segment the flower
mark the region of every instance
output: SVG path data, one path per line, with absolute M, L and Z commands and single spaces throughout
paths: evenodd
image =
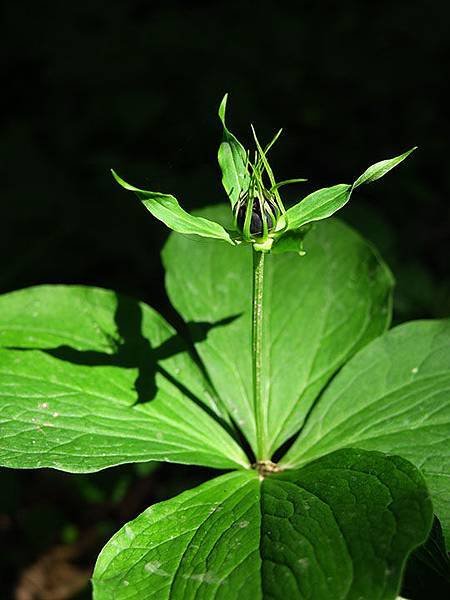
M 331 216 L 339 210 L 348 202 L 353 191 L 358 187 L 378 179 L 400 163 L 416 149 L 416 146 L 396 157 L 375 163 L 367 169 L 351 184 L 340 184 L 314 191 L 286 211 L 278 190 L 285 185 L 306 181 L 302 178 L 286 180 L 277 183 L 267 158 L 268 153 L 281 134 L 281 128 L 267 146 L 263 149 L 252 126 L 255 144 L 254 161 L 250 161 L 250 154 L 226 127 L 225 118 L 227 93 L 219 106 L 219 115 L 223 128 L 223 137 L 219 149 L 218 158 L 222 173 L 222 183 L 229 198 L 234 219 L 234 230 L 227 229 L 220 223 L 186 212 L 173 195 L 143 190 L 129 184 L 112 171 L 117 182 L 126 189 L 134 192 L 154 217 L 162 221 L 172 230 L 182 234 L 214 238 L 234 245 L 250 243 L 255 251 L 279 253 L 294 252 L 304 256 L 303 241 L 313 223 Z

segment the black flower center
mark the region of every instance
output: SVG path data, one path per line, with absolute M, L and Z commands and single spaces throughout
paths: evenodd
M 275 220 L 277 212 L 277 206 L 272 200 L 264 199 L 262 203 L 255 197 L 253 201 L 252 211 L 250 225 L 250 234 L 255 235 L 263 235 L 264 231 L 263 214 L 266 221 L 268 231 L 272 230 L 276 224 Z M 247 201 L 243 200 L 239 204 L 237 212 L 237 224 L 240 230 L 243 231 L 244 227 L 247 208 Z M 261 211 L 261 203 L 263 207 L 263 211 Z

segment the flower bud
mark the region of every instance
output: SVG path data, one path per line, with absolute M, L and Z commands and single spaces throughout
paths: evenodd
M 254 194 L 251 201 L 249 192 L 243 195 L 236 205 L 235 212 L 236 223 L 239 230 L 244 234 L 245 223 L 248 203 L 252 201 L 252 205 L 249 232 L 252 236 L 260 237 L 264 235 L 265 227 L 267 232 L 271 231 L 275 228 L 277 221 L 280 212 L 275 200 L 268 190 L 264 190 L 259 197 Z

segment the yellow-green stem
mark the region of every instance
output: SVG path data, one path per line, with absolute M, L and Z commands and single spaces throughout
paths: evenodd
M 264 286 L 264 265 L 265 253 L 253 250 L 253 283 L 252 306 L 252 355 L 253 377 L 253 397 L 256 428 L 257 456 L 257 461 L 268 460 L 266 445 L 267 439 L 265 408 L 263 402 L 262 363 L 263 363 L 263 308 Z

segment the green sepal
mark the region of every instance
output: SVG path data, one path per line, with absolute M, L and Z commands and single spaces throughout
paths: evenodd
M 243 146 L 231 132 L 226 127 L 225 117 L 228 94 L 225 94 L 220 105 L 218 113 L 223 127 L 223 136 L 218 153 L 218 160 L 222 173 L 222 183 L 233 208 L 237 202 L 241 193 L 248 189 L 250 180 L 250 176 L 247 168 L 248 158 L 247 154 Z
M 347 184 L 339 184 L 332 187 L 323 188 L 312 193 L 307 196 L 299 203 L 295 205 L 287 211 L 286 215 L 287 223 L 287 231 L 296 230 L 306 224 L 315 221 L 324 219 L 331 216 L 345 205 L 351 197 L 352 186 Z
M 295 179 L 284 180 L 275 184 L 270 190 L 272 193 L 276 188 L 277 190 L 281 187 L 295 183 L 299 183 L 309 181 L 305 178 L 293 178 Z
M 280 239 L 274 243 L 272 250 L 273 254 L 281 254 L 287 252 L 295 252 L 303 257 L 306 253 L 304 246 L 304 239 L 312 225 L 308 224 L 294 231 L 288 231 L 280 236 Z
M 182 234 L 192 235 L 220 239 L 234 245 L 235 243 L 230 234 L 223 226 L 216 222 L 204 218 L 191 215 L 182 208 L 175 197 L 171 195 L 148 191 L 137 188 L 127 183 L 116 173 L 112 169 L 112 174 L 116 180 L 124 189 L 135 192 L 140 200 L 153 216 L 161 221 L 172 230 Z
M 320 189 L 308 195 L 301 201 L 292 207 L 286 212 L 287 226 L 285 235 L 294 230 L 314 221 L 321 220 L 329 217 L 345 206 L 349 200 L 354 189 L 363 184 L 367 184 L 380 178 L 408 157 L 416 148 L 415 147 L 396 157 L 378 162 L 366 169 L 363 173 L 352 185 L 346 184 L 340 184 L 330 187 Z M 289 242 L 285 247 L 297 251 L 296 246 Z M 284 236 L 280 236 L 276 245 L 284 246 L 280 243 Z M 287 249 L 281 250 L 278 251 L 291 251 Z
M 353 189 L 363 184 L 366 184 L 376 180 L 384 176 L 388 172 L 408 157 L 413 151 L 417 149 L 417 145 L 404 153 L 396 157 L 378 162 L 368 168 L 353 184 Z

